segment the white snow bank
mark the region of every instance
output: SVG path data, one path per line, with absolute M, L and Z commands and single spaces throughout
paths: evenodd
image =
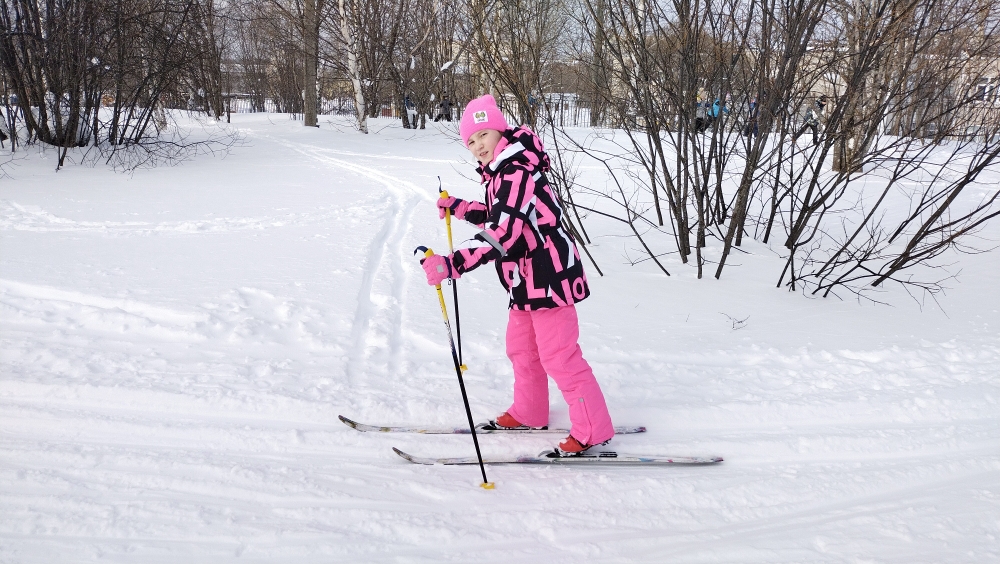
M 774 288 L 775 253 L 749 241 L 720 280 L 696 280 L 692 269 L 668 257 L 669 279 L 650 264 L 625 265 L 631 244 L 613 224 L 590 218 L 591 250 L 607 276 L 588 270 L 594 295 L 579 306 L 583 348 L 605 390 L 616 424 L 646 424 L 647 434 L 616 438 L 612 446 L 624 453 L 723 455 L 727 461 L 715 467 L 633 468 L 489 467 L 496 491 L 478 489 L 478 467 L 417 467 L 392 454 L 393 445 L 419 455 L 472 455 L 469 436 L 369 435 L 349 429 L 336 419 L 341 413 L 365 423 L 463 425 L 465 418 L 435 297 L 411 252 L 419 243 L 446 250 L 445 231 L 434 210 L 438 182 L 457 197 L 478 197 L 470 159 L 448 128 L 408 131 L 378 120 L 367 137 L 336 121 L 314 130 L 271 115 L 233 115 L 250 142 L 223 159 L 203 156 L 176 167 L 137 171 L 130 176 L 78 165 L 52 173 L 53 153 L 32 152 L 0 184 L 0 557 L 3 562 L 528 562 L 542 557 L 551 562 L 987 562 L 1000 560 L 1000 311 L 998 254 L 961 256 L 962 276 L 939 308 L 920 308 L 897 289 L 885 294 L 892 307 L 810 298 Z M 467 382 L 475 416 L 485 420 L 509 406 L 512 375 L 503 348 L 506 298 L 489 268 L 459 281 Z M 480 438 L 485 453 L 536 453 L 553 445 L 554 437 L 487 437 Z M 552 425 L 568 424 L 560 394 L 552 389 Z M 459 224 L 456 243 L 475 231 Z

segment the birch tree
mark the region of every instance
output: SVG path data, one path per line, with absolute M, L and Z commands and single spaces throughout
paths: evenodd
M 355 103 L 356 120 L 358 129 L 363 133 L 368 134 L 366 101 L 360 71 L 358 52 L 359 47 L 355 33 L 356 17 L 355 0 L 338 0 L 338 7 L 339 25 L 342 39 L 347 58 L 347 74 L 353 88 Z

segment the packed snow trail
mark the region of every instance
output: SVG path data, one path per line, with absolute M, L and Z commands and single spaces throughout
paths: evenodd
M 358 296 L 352 331 L 352 357 L 348 364 L 348 377 L 354 383 L 359 383 L 365 374 L 371 348 L 387 348 L 386 371 L 399 374 L 401 367 L 403 294 L 407 278 L 402 267 L 402 261 L 409 258 L 402 248 L 402 241 L 409 228 L 415 205 L 422 198 L 426 200 L 432 199 L 412 183 L 377 170 L 372 167 L 336 158 L 326 154 L 338 152 L 303 144 L 295 144 L 282 140 L 282 144 L 293 148 L 308 157 L 337 168 L 344 169 L 385 187 L 389 196 L 387 205 L 383 211 L 383 224 L 369 246 L 365 261 L 361 289 Z M 388 282 L 388 295 L 373 294 L 374 279 L 384 272 Z M 350 154 L 356 161 L 364 155 Z M 387 338 L 381 338 L 380 333 L 388 333 Z
M 399 458 L 391 447 L 423 455 L 464 458 L 474 454 L 467 436 L 360 433 L 339 422 L 338 413 L 379 424 L 460 427 L 466 422 L 435 297 L 410 251 L 419 244 L 443 248 L 446 234 L 433 206 L 439 174 L 450 193 L 467 199 L 480 196 L 467 155 L 450 130 L 405 131 L 390 125 L 369 136 L 260 115 L 233 115 L 251 143 L 222 159 L 203 156 L 176 166 L 119 175 L 101 167 L 71 166 L 52 173 L 52 154 L 32 149 L 0 185 L 0 562 L 31 562 L 484 562 L 708 562 L 1000 562 L 1000 380 L 1000 262 L 995 254 L 961 256 L 962 277 L 937 308 L 918 309 L 902 292 L 886 291 L 893 307 L 814 299 L 774 289 L 775 253 L 750 241 L 722 280 L 695 280 L 694 272 L 668 255 L 669 280 L 648 264 L 624 265 L 628 248 L 614 224 L 588 217 L 591 250 L 607 276 L 590 276 L 593 296 L 580 304 L 581 344 L 605 391 L 616 425 L 647 425 L 647 432 L 618 438 L 608 447 L 621 453 L 719 453 L 722 465 L 691 468 L 588 468 L 497 466 L 489 472 L 498 489 L 483 491 L 476 468 L 414 465 Z M 476 420 L 490 419 L 510 404 L 511 377 L 503 343 L 507 301 L 490 268 L 463 276 L 461 297 L 467 386 Z M 485 457 L 541 452 L 554 446 L 553 436 L 481 436 Z M 552 427 L 569 424 L 557 390 L 552 390 Z M 597 168 L 583 168 L 582 182 L 604 182 Z M 457 221 L 456 243 L 475 231 Z M 1000 241 L 995 224 L 982 235 Z

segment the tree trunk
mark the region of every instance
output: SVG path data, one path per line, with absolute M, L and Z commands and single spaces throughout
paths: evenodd
M 605 33 L 605 0 L 596 0 L 594 14 L 596 22 L 593 44 L 593 69 L 590 116 L 590 127 L 596 127 L 601 124 L 604 107 L 604 96 L 608 95 L 608 84 L 604 50 L 606 40 Z
M 345 0 L 339 0 L 339 10 L 341 18 L 341 31 L 347 49 L 348 59 L 348 69 L 355 96 L 355 105 L 358 129 L 363 133 L 368 134 L 367 119 L 367 113 L 362 83 L 361 83 L 357 49 L 357 45 L 352 34 L 348 13 L 345 4 Z
M 404 129 L 409 129 L 411 128 L 409 112 L 406 102 L 406 98 L 401 80 L 397 80 L 395 83 L 395 96 L 394 96 L 397 107 L 400 108 L 399 113 Z
M 303 33 L 305 61 L 304 78 L 304 126 L 309 127 L 318 127 L 317 112 L 318 101 L 317 96 L 318 37 L 317 6 L 317 0 L 304 0 L 304 14 Z

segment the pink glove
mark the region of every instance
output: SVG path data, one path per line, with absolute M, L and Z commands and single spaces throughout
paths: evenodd
M 463 219 L 468 208 L 468 202 L 451 196 L 447 198 L 439 198 L 437 205 L 439 209 L 439 218 L 444 219 L 445 215 L 445 210 L 450 209 L 454 217 L 461 220 Z
M 429 285 L 434 286 L 441 284 L 444 279 L 449 278 L 456 279 L 460 278 L 460 274 L 452 268 L 450 257 L 441 255 L 433 255 L 420 260 L 421 264 L 426 274 Z

